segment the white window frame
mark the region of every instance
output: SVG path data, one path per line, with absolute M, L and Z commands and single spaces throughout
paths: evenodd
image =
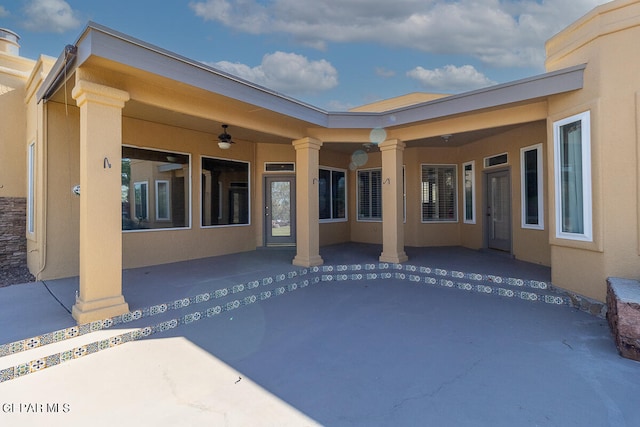
M 421 164 L 420 169 L 420 215 L 421 223 L 426 224 L 459 223 L 458 191 L 457 182 L 453 184 L 454 196 L 454 209 L 455 211 L 453 219 L 447 219 L 425 220 L 423 210 L 423 182 L 423 171 L 424 167 L 433 167 L 438 169 L 453 168 L 454 172 L 453 175 L 456 180 L 458 179 L 458 164 L 434 164 L 430 163 L 428 164 Z
M 134 190 L 134 217 L 139 220 L 149 220 L 149 200 L 148 181 L 135 181 L 133 186 Z M 136 197 L 136 186 L 139 186 L 138 185 L 146 187 L 146 215 L 147 216 L 143 217 L 138 216 L 137 208 L 137 204 L 135 199 Z
M 356 199 L 356 221 L 361 222 L 382 222 L 382 168 L 377 168 L 360 169 L 356 171 L 356 192 L 357 190 Z M 381 212 L 380 218 L 370 216 L 362 218 L 360 216 L 360 203 L 359 174 L 365 172 L 370 173 L 374 171 L 380 171 L 380 208 Z
M 333 172 L 341 172 L 344 174 L 345 184 L 345 214 L 344 218 L 327 218 L 319 219 L 320 224 L 321 223 L 344 222 L 348 221 L 348 174 L 346 169 L 335 168 L 323 166 L 319 166 L 319 170 L 325 170 L 330 172 L 331 181 L 333 178 Z M 329 182 L 330 190 L 330 194 L 331 216 L 333 216 L 333 203 L 334 203 L 332 190 L 333 188 L 332 181 Z
M 558 121 L 553 123 L 554 141 L 554 157 L 555 201 L 556 237 L 562 239 L 593 242 L 592 207 L 591 142 L 590 112 L 586 111 Z M 582 187 L 583 233 L 578 233 L 566 232 L 562 230 L 562 174 L 560 162 L 560 132 L 562 127 L 577 121 L 581 121 L 581 145 L 582 179 Z
M 465 224 L 476 224 L 476 197 L 475 174 L 475 161 L 470 161 L 462 164 L 462 178 L 463 200 L 463 220 Z M 470 165 L 471 167 L 471 218 L 469 221 L 467 218 L 467 202 L 466 179 L 466 167 Z
M 544 185 L 543 162 L 543 145 L 541 143 L 530 146 L 521 148 L 520 152 L 521 170 L 521 227 L 524 229 L 544 230 Z M 527 209 L 526 186 L 526 172 L 525 153 L 536 150 L 537 160 L 537 196 L 538 224 L 531 224 L 527 223 Z
M 28 147 L 27 165 L 28 169 L 27 208 L 27 232 L 33 235 L 35 232 L 35 197 L 36 151 L 36 142 L 31 142 Z
M 170 219 L 171 208 L 170 197 L 171 192 L 170 191 L 170 184 L 169 180 L 155 180 L 155 215 L 156 221 L 169 221 Z M 167 190 L 166 199 L 166 204 L 165 208 L 168 215 L 165 217 L 160 217 L 160 205 L 159 188 L 159 184 L 166 184 L 166 192 Z
M 504 153 L 500 153 L 490 156 L 484 157 L 483 161 L 483 165 L 484 169 L 488 169 L 492 168 L 501 167 L 509 164 L 509 156 L 508 152 L 502 152 Z M 493 158 L 499 157 L 502 156 L 506 156 L 506 160 L 505 162 L 492 165 L 488 165 L 488 161 Z

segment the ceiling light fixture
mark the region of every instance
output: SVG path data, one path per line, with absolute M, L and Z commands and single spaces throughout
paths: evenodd
M 231 140 L 231 135 L 227 133 L 227 131 L 228 125 L 224 124 L 222 126 L 223 130 L 223 133 L 218 136 L 219 141 L 218 144 L 219 148 L 223 149 L 225 150 L 230 148 L 231 144 L 235 143 Z

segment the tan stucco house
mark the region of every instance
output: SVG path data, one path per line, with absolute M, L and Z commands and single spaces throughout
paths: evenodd
M 0 44 L 0 129 L 0 216 L 24 216 L 26 225 L 15 233 L 27 242 L 22 260 L 39 280 L 80 275 L 80 290 L 72 315 L 81 323 L 127 312 L 122 292 L 122 269 L 248 251 L 264 246 L 296 245 L 295 266 L 321 265 L 320 246 L 350 241 L 382 244 L 381 261 L 399 263 L 406 261 L 405 247 L 453 246 L 504 251 L 521 260 L 551 266 L 553 285 L 602 301 L 605 297 L 607 276 L 640 278 L 640 55 L 640 0 L 617 0 L 596 8 L 547 42 L 546 74 L 444 98 L 415 93 L 345 112 L 327 112 L 91 22 L 75 43 L 66 47 L 59 58 L 26 59 L 19 56 L 17 35 L 3 29 Z

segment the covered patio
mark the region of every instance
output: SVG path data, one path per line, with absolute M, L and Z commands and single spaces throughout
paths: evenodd
M 378 262 L 380 245 L 350 244 L 321 247 L 324 264 L 315 271 L 291 266 L 294 249 L 265 250 L 123 271 L 123 291 L 132 311 L 124 318 L 77 327 L 69 312 L 79 282 L 74 278 L 1 288 L 2 346 L 0 391 L 14 403 L 27 402 L 69 404 L 70 412 L 2 413 L 11 425 L 26 425 L 53 420 L 76 426 L 90 418 L 95 425 L 112 425 L 114 411 L 128 423 L 251 425 L 600 425 L 636 425 L 639 421 L 634 397 L 640 390 L 636 380 L 637 363 L 619 357 L 604 318 L 573 308 L 570 296 L 549 287 L 549 268 L 517 261 L 504 255 L 458 248 L 406 248 L 410 260 L 402 266 Z M 70 332 L 65 339 L 50 343 L 54 328 Z M 28 371 L 15 370 L 8 380 L 8 367 L 20 365 Z M 5 345 L 19 340 L 22 350 Z M 27 338 L 38 338 L 30 350 Z

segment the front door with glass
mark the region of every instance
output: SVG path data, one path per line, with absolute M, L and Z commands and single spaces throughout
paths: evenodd
M 265 242 L 266 246 L 294 246 L 296 242 L 295 209 L 295 176 L 267 176 L 265 179 L 265 207 L 264 216 Z

